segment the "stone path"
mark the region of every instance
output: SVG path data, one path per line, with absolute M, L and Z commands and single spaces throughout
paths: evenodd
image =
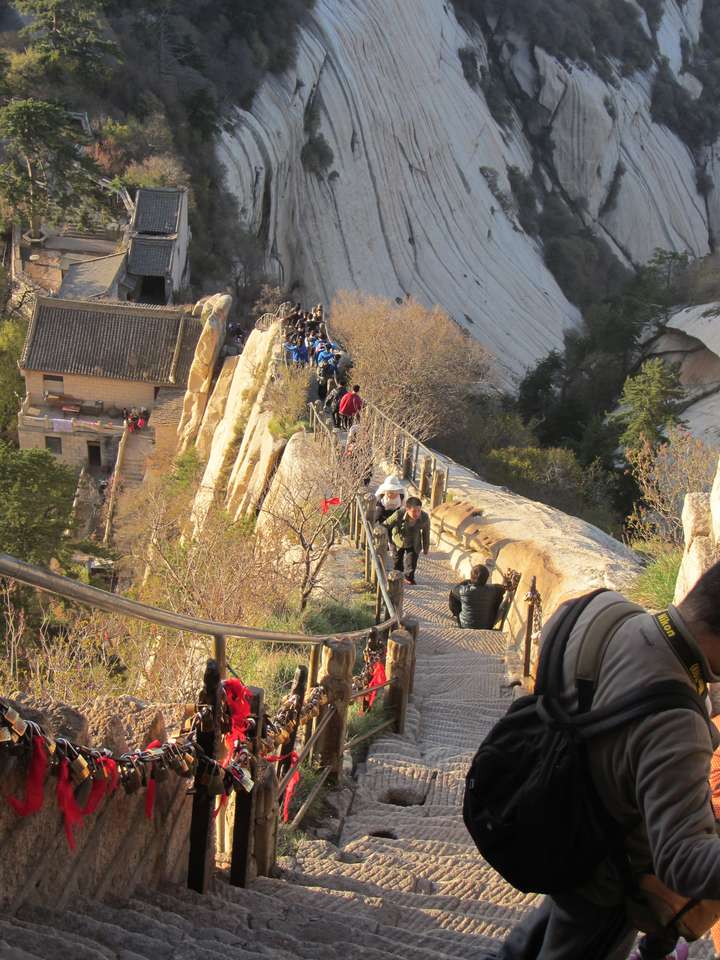
M 323 960 L 426 960 L 457 958 L 477 960 L 492 956 L 511 925 L 519 921 L 534 899 L 510 888 L 481 859 L 464 828 L 460 812 L 465 772 L 478 742 L 510 702 L 504 689 L 503 636 L 491 631 L 464 631 L 453 627 L 446 613 L 446 596 L 453 578 L 440 553 L 421 560 L 417 586 L 406 591 L 406 614 L 421 620 L 416 679 L 405 735 L 381 736 L 371 747 L 349 810 L 345 810 L 339 845 L 304 839 L 294 857 L 281 859 L 278 877 L 258 879 L 248 891 L 231 887 L 220 873 L 213 893 L 202 897 L 183 888 L 136 891 L 131 898 L 119 890 L 112 902 L 77 901 L 70 909 L 24 908 L 17 917 L 0 916 L 0 960 L 141 960 L 212 960 L 261 958 Z M 693 947 L 693 957 L 710 957 L 707 942 Z

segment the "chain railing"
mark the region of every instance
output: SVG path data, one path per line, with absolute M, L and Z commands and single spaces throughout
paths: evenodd
M 255 329 L 262 331 L 268 330 L 275 321 L 285 319 L 291 313 L 294 308 L 294 304 L 287 300 L 281 304 L 275 313 L 269 312 L 262 315 L 255 323 Z
M 343 771 L 343 756 L 360 742 L 392 726 L 402 733 L 412 681 L 417 625 L 401 623 L 402 579 L 393 587 L 371 537 L 367 516 L 357 520 L 368 547 L 381 601 L 375 627 L 348 632 L 341 636 L 282 633 L 235 624 L 227 624 L 175 613 L 83 584 L 0 553 L 0 575 L 89 607 L 176 630 L 213 638 L 213 657 L 209 659 L 191 726 L 182 738 L 114 759 L 110 753 L 72 744 L 62 745 L 58 760 L 90 771 L 92 783 L 106 777 L 106 764 L 112 760 L 123 788 L 129 793 L 170 771 L 194 778 L 189 842 L 188 885 L 201 893 L 207 890 L 212 872 L 213 828 L 230 853 L 230 883 L 243 886 L 249 881 L 253 857 L 257 874 L 269 874 L 274 865 L 279 801 L 287 804 L 301 763 L 312 758 L 321 762 L 321 775 L 290 824 L 290 829 L 297 829 L 322 787 Z M 239 679 L 227 679 L 226 641 L 229 637 L 310 648 L 310 667 L 299 666 L 292 689 L 273 717 L 266 713 L 263 689 L 245 687 Z M 351 702 L 380 694 L 392 717 L 360 736 L 347 741 L 347 713 Z M 0 762 L 3 749 L 21 749 L 26 757 L 33 752 L 32 737 L 49 741 L 44 732 L 0 708 Z M 383 682 L 354 684 L 355 644 L 359 639 L 385 661 Z M 249 716 L 242 723 L 239 737 L 229 700 L 238 687 L 250 700 Z M 227 834 L 226 814 L 219 818 L 214 801 L 233 795 L 233 821 Z M 301 731 L 305 733 L 299 754 L 293 749 Z M 9 717 L 17 722 L 17 730 L 2 722 Z M 358 500 L 353 509 L 357 518 L 363 504 Z

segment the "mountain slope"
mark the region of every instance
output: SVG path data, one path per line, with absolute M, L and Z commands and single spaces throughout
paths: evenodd
M 652 68 L 625 76 L 618 62 L 599 72 L 550 55 L 496 21 L 458 19 L 452 5 L 431 0 L 318 0 L 300 39 L 296 67 L 263 83 L 250 112 L 238 110 L 236 129 L 225 135 L 219 152 L 246 223 L 263 236 L 273 274 L 305 296 L 329 301 L 339 289 L 356 288 L 395 298 L 411 295 L 426 303 L 438 303 L 497 355 L 509 382 L 562 341 L 562 331 L 577 324 L 580 316 L 545 265 L 541 241 L 525 231 L 522 199 L 514 199 L 509 174 L 541 200 L 552 193 L 627 266 L 645 261 L 657 247 L 705 255 L 711 242 L 707 206 L 696 185 L 696 158 L 675 133 L 651 120 Z M 654 38 L 643 12 L 640 23 L 657 55 L 665 54 L 682 81 L 697 92 L 699 81 L 681 73 L 684 46 L 697 42 L 701 29 L 702 1 L 668 2 Z

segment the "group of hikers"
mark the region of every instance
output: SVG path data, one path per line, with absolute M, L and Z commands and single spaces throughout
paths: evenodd
M 144 407 L 139 409 L 135 407 L 129 408 L 123 408 L 122 415 L 124 424 L 130 433 L 143 430 L 147 424 L 150 414 L 148 409 Z
M 331 386 L 336 386 L 345 379 L 349 368 L 349 363 L 337 344 L 333 343 L 328 335 L 322 304 L 318 304 L 310 311 L 303 311 L 300 304 L 296 303 L 294 308 L 283 322 L 284 350 L 287 362 L 298 368 L 310 365 L 316 368 L 316 374 L 319 398 L 324 401 Z

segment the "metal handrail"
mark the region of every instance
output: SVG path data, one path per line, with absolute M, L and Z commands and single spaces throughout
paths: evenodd
M 4 553 L 0 553 L 0 574 L 28 585 L 92 607 L 146 621 L 173 629 L 214 637 L 235 637 L 282 644 L 313 646 L 320 645 L 334 638 L 339 634 L 309 635 L 275 632 L 238 624 L 229 624 L 177 614 L 167 610 L 123 597 L 51 572 L 37 566 L 26 563 Z M 366 629 L 340 634 L 352 639 L 366 638 L 371 629 Z M 390 628 L 395 621 L 389 620 L 380 628 Z

